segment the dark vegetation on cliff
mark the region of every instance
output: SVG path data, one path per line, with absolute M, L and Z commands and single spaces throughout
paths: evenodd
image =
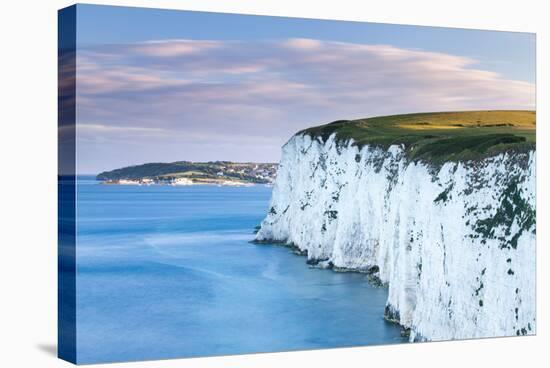
M 354 145 L 361 147 L 369 145 L 385 148 L 395 144 L 405 146 L 409 157 L 414 160 L 423 160 L 434 163 L 441 163 L 447 161 L 460 161 L 473 160 L 512 150 L 527 151 L 535 148 L 536 113 L 532 111 L 516 110 L 493 110 L 486 111 L 439 112 L 386 116 L 354 120 L 341 120 L 303 130 L 296 134 L 304 134 L 326 141 L 334 132 L 338 142 L 346 142 L 353 138 Z

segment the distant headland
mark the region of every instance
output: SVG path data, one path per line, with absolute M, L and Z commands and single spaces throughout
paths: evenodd
M 100 173 L 96 178 L 106 184 L 147 185 L 155 184 L 168 185 L 206 185 L 245 186 L 257 184 L 270 184 L 275 180 L 278 164 L 274 163 L 241 163 L 226 161 L 202 162 L 178 161 L 170 163 L 148 163 L 140 165 L 125 167 Z

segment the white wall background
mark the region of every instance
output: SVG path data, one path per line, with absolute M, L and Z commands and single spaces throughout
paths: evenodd
M 56 210 L 57 152 L 56 148 L 57 90 L 57 10 L 73 3 L 61 0 L 35 1 L 2 1 L 0 16 L 1 57 L 0 84 L 2 101 L 0 113 L 0 367 L 62 367 L 70 365 L 55 358 L 56 330 Z M 543 365 L 546 359 L 550 338 L 548 311 L 548 250 L 544 247 L 548 242 L 548 195 L 544 189 L 550 184 L 544 168 L 547 160 L 549 135 L 548 122 L 548 82 L 550 28 L 543 1 L 456 0 L 452 1 L 422 0 L 378 1 L 374 2 L 343 0 L 329 2 L 297 0 L 208 0 L 116 1 L 93 1 L 99 4 L 145 6 L 179 9 L 397 23 L 537 32 L 538 202 L 538 320 L 536 337 L 510 338 L 299 352 L 117 364 L 108 367 L 268 367 L 360 365 L 365 366 L 389 365 L 435 367 L 495 366 L 502 367 L 530 367 Z

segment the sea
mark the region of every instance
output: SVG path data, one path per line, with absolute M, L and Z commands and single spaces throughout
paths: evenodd
M 252 243 L 255 227 L 260 224 L 268 210 L 272 187 L 265 186 L 235 187 L 208 185 L 184 186 L 152 185 L 105 185 L 88 176 L 79 176 L 77 184 L 77 358 L 79 363 L 95 363 L 317 349 L 399 343 L 405 342 L 400 327 L 382 319 L 388 289 L 370 285 L 365 274 L 318 269 L 307 265 L 306 258 L 281 245 Z

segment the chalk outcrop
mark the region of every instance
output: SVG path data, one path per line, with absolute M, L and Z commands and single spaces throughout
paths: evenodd
M 257 241 L 282 242 L 297 247 L 307 255 L 309 262 L 324 267 L 369 272 L 389 287 L 389 294 L 385 313 L 387 318 L 397 321 L 410 331 L 410 340 L 439 340 L 535 334 L 535 281 L 535 151 L 507 152 L 476 161 L 450 162 L 436 166 L 408 159 L 403 146 L 393 145 L 386 149 L 367 145 L 359 149 L 352 141 L 336 142 L 334 134 L 325 140 L 298 133 L 285 145 L 273 190 L 270 209 L 256 236 Z

